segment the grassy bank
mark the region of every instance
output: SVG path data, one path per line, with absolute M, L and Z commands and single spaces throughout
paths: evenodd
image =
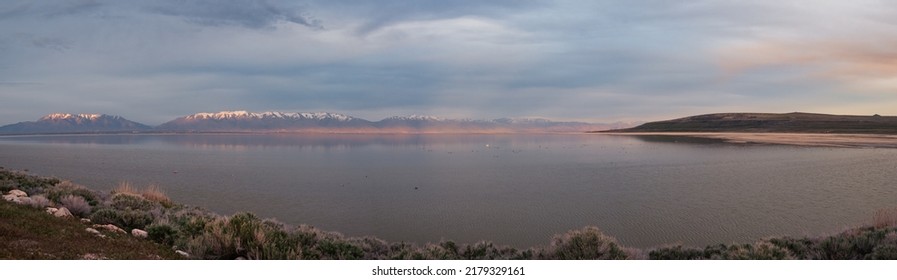
M 0 208 L 0 258 L 15 259 L 48 258 L 76 259 L 89 258 L 131 259 L 176 258 L 175 249 L 194 259 L 897 259 L 897 212 L 884 210 L 876 214 L 874 225 L 852 229 L 832 236 L 795 238 L 790 237 L 772 238 L 748 244 L 723 244 L 697 248 L 681 246 L 641 249 L 624 247 L 595 227 L 588 227 L 557 235 L 542 246 L 524 249 L 498 245 L 485 241 L 469 244 L 460 244 L 448 241 L 420 245 L 402 242 L 389 242 L 373 237 L 347 237 L 335 232 L 323 231 L 307 225 L 289 226 L 270 219 L 263 219 L 250 213 L 240 213 L 225 217 L 199 208 L 174 203 L 156 187 L 139 188 L 124 184 L 109 193 L 98 192 L 70 182 L 34 176 L 19 172 L 0 170 L 0 190 L 5 194 L 13 190 L 23 190 L 29 197 L 19 205 L 3 201 Z M 100 237 L 86 232 L 87 224 L 97 225 L 111 224 L 128 232 L 134 229 L 147 231 L 147 240 L 121 233 Z M 76 217 L 58 218 L 44 212 L 44 207 L 65 207 Z

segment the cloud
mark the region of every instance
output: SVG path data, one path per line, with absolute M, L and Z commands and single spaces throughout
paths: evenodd
M 236 25 L 251 28 L 258 28 L 271 27 L 281 22 L 292 23 L 314 28 L 323 28 L 322 22 L 308 14 L 302 6 L 294 4 L 288 1 L 264 0 L 191 0 L 187 1 L 165 0 L 163 1 L 150 1 L 150 11 L 170 16 L 180 17 L 190 22 L 199 24 L 216 26 L 223 25 Z
M 274 0 L 242 0 L 74 1 L 50 0 L 46 1 L 0 1 L 0 87 L 0 117 L 27 120 L 52 111 L 94 111 L 123 114 L 142 122 L 158 123 L 178 115 L 223 109 L 333 111 L 377 119 L 395 114 L 439 114 L 451 117 L 489 118 L 523 116 L 604 121 L 616 119 L 643 120 L 726 110 L 753 111 L 778 111 L 819 110 L 862 113 L 863 108 L 875 108 L 879 114 L 897 114 L 880 108 L 897 107 L 897 96 L 892 97 L 897 74 L 895 57 L 897 14 L 894 4 L 870 1 L 685 1 L 522 1 L 510 0 L 412 1 L 312 0 L 301 2 Z
M 45 18 L 49 18 L 74 15 L 80 14 L 92 11 L 102 6 L 102 4 L 94 0 L 70 0 L 30 1 L 21 1 L 12 0 L 8 1 L 4 1 L 3 6 L 0 6 L 0 20 L 5 20 L 23 17 L 34 16 L 40 16 Z
M 311 0 L 310 5 L 318 8 L 332 17 L 338 17 L 353 26 L 356 33 L 362 36 L 391 25 L 406 22 L 415 22 L 441 20 L 466 17 L 500 18 L 518 13 L 522 10 L 526 10 L 545 5 L 539 1 L 527 0 L 458 0 L 454 1 L 428 0 L 407 1 L 403 0 L 383 0 L 377 1 L 355 0 Z

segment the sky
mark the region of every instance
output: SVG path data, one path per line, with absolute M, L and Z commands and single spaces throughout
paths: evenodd
M 113 114 L 152 126 L 191 113 L 230 110 L 342 113 L 372 120 L 398 115 L 421 114 L 452 118 L 538 117 L 596 122 L 647 121 L 718 112 L 809 112 L 864 115 L 897 115 L 897 1 L 661 1 L 399 0 L 321 0 L 299 1 L 263 0 L 23 0 L 0 1 L 0 124 L 32 120 L 53 112 Z

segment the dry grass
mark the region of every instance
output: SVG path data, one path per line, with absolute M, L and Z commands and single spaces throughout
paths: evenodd
M 172 203 L 170 199 L 157 185 L 150 185 L 142 191 L 141 190 L 141 195 L 146 199 L 152 201 L 158 202 L 163 205 Z
M 897 226 L 897 208 L 883 208 L 875 211 L 873 215 L 873 225 L 877 228 L 884 228 L 893 226 Z
M 126 181 L 122 181 L 110 192 L 113 194 L 122 194 L 139 195 L 140 193 L 131 183 Z
M 152 184 L 148 186 L 144 189 L 140 189 L 129 182 L 123 180 L 117 187 L 112 190 L 112 194 L 122 194 L 135 196 L 142 197 L 147 200 L 160 203 L 165 206 L 169 206 L 172 204 L 171 200 L 165 193 L 161 188 L 156 185 Z

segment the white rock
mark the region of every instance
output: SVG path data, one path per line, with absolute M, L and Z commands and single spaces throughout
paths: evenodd
M 184 251 L 178 250 L 175 251 L 175 252 L 180 255 L 184 257 L 188 257 L 189 259 L 190 255 L 190 254 Z
M 87 218 L 81 218 L 80 220 L 82 223 L 89 224 L 91 223 L 91 220 Z
M 53 213 L 54 216 L 63 218 L 66 217 L 72 217 L 72 215 L 70 211 L 66 208 L 64 207 L 60 207 L 58 210 Z
M 47 207 L 46 210 L 47 213 L 52 215 L 56 213 L 58 210 L 57 208 L 49 207 Z
M 146 231 L 138 229 L 132 229 L 131 234 L 136 237 L 142 238 L 146 238 L 148 237 L 148 233 Z
M 20 203 L 20 201 L 21 201 L 19 197 L 11 194 L 7 194 L 9 195 L 4 195 L 2 196 L 4 200 L 16 203 Z
M 90 233 L 94 234 L 99 237 L 105 237 L 105 235 L 101 234 L 98 230 L 91 228 L 86 228 L 85 230 Z
M 105 224 L 107 225 L 93 225 L 93 228 L 106 230 L 108 231 L 125 234 L 127 233 L 122 229 L 114 225 L 110 224 Z
M 27 197 L 28 195 L 24 191 L 18 190 L 12 190 L 8 192 L 8 194 L 13 195 L 19 197 Z

